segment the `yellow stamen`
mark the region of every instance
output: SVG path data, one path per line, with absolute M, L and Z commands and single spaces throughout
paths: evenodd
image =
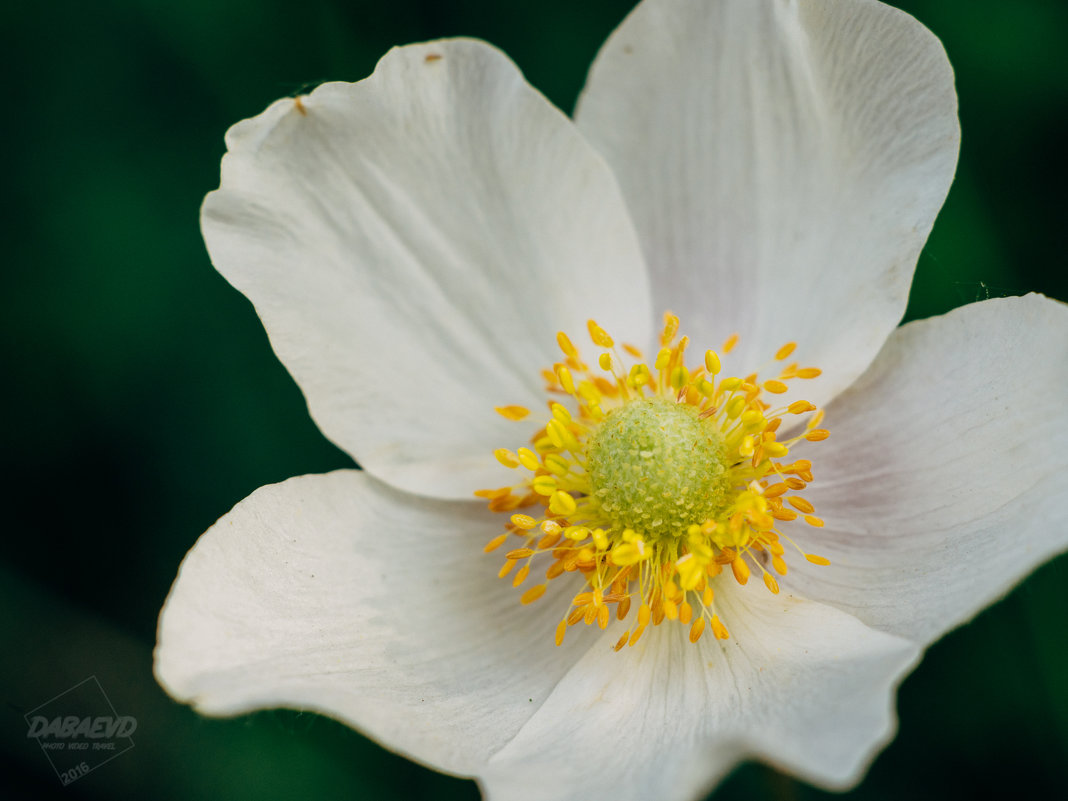
M 651 366 L 630 344 L 614 350 L 614 339 L 592 319 L 587 326 L 593 345 L 604 349 L 590 369 L 567 334 L 560 332 L 556 340 L 564 359 L 543 373 L 552 399 L 525 448 L 495 450 L 494 456 L 501 465 L 524 470 L 515 486 L 475 491 L 493 511 L 509 514 L 504 531 L 484 546 L 487 553 L 502 547 L 511 535 L 520 539 L 507 554 L 498 574 L 520 588 L 534 569 L 544 574 L 546 582 L 525 590 L 519 599 L 525 606 L 543 596 L 550 581 L 575 581 L 572 605 L 556 628 L 555 642 L 561 644 L 568 627 L 581 624 L 606 629 L 611 619 L 635 621 L 616 641 L 616 650 L 637 644 L 648 627 L 674 621 L 689 627 L 691 642 L 697 642 L 708 627 L 719 641 L 731 636 L 716 613 L 714 584 L 730 574 L 737 583 L 746 585 L 753 569 L 759 570 L 767 591 L 779 593 L 777 577 L 787 574 L 784 544 L 816 533 L 823 525 L 810 502 L 799 494 L 813 480 L 811 460 L 782 461 L 798 441 L 819 442 L 828 437 L 820 410 L 804 399 L 781 406 L 773 397 L 789 392 L 789 381 L 818 376 L 819 369 L 788 364 L 775 376 L 721 376 L 720 354 L 708 349 L 698 363 L 687 364 L 688 337 L 678 337 L 679 318 L 666 314 L 659 349 Z M 523 406 L 501 406 L 496 410 L 509 419 L 521 420 L 532 414 Z M 792 341 L 775 352 L 776 362 L 786 362 L 797 347 Z M 788 415 L 807 415 L 802 433 L 796 433 Z M 732 334 L 720 351 L 730 354 L 740 339 Z M 829 564 L 824 557 L 805 555 L 813 564 Z M 809 526 L 808 535 L 794 534 L 801 521 Z M 778 441 L 780 428 L 790 432 Z
M 530 410 L 522 406 L 514 405 L 495 407 L 496 412 L 507 419 L 514 421 L 524 420 L 530 414 Z
M 589 334 L 594 344 L 598 346 L 610 348 L 614 345 L 614 340 L 592 319 L 587 322 Z

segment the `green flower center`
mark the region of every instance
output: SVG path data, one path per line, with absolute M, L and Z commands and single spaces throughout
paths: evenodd
M 658 398 L 632 401 L 610 412 L 592 434 L 587 445 L 587 469 L 592 491 L 606 516 L 620 529 L 629 528 L 649 539 L 683 536 L 691 525 L 704 523 L 727 505 L 731 486 L 725 447 L 718 427 L 712 421 L 701 419 L 697 409 L 689 404 Z

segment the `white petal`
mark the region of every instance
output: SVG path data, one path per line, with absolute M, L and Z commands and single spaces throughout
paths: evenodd
M 471 502 L 432 501 L 398 492 L 355 470 L 303 477 L 259 489 L 209 530 L 187 556 L 161 615 L 155 669 L 160 682 L 174 696 L 209 714 L 228 715 L 263 707 L 290 707 L 321 711 L 363 731 L 388 747 L 444 771 L 471 775 L 516 732 L 582 651 L 580 642 L 553 645 L 553 632 L 566 600 L 548 597 L 527 608 L 518 604 L 519 591 L 495 576 L 502 558 L 482 553 L 482 546 L 501 529 L 501 519 Z
M 428 495 L 470 498 L 473 489 L 505 483 L 492 451 L 524 443 L 537 426 L 520 429 L 493 413 L 494 405 L 545 405 L 540 370 L 562 358 L 554 340 L 557 329 L 583 334 L 590 316 L 624 340 L 645 344 L 651 325 L 648 285 L 638 245 L 613 176 L 569 120 L 529 86 L 504 54 L 478 41 L 452 40 L 394 49 L 384 57 L 371 77 L 357 84 L 327 83 L 299 100 L 285 99 L 229 130 L 220 189 L 208 196 L 203 209 L 203 230 L 214 264 L 257 308 L 277 353 L 300 384 L 319 428 L 375 475 L 400 488 Z
M 670 622 L 648 631 L 638 645 L 615 654 L 610 649 L 620 631 L 611 632 L 577 664 L 511 743 L 493 758 L 483 778 L 494 801 L 609 798 L 619 801 L 689 801 L 724 776 L 738 760 L 752 755 L 825 786 L 843 787 L 856 782 L 874 754 L 892 735 L 896 723 L 892 707 L 892 689 L 916 660 L 917 648 L 908 641 L 868 629 L 853 618 L 832 608 L 782 595 L 773 597 L 761 587 L 738 588 L 717 586 L 717 607 L 733 636 L 721 646 L 708 632 L 696 645 L 688 643 L 688 627 Z
M 997 599 L 1034 568 L 1068 545 L 1068 305 L 1034 295 L 975 303 L 938 318 L 908 324 L 894 333 L 868 372 L 826 410 L 831 439 L 797 452 L 814 461 L 815 481 L 805 492 L 827 527 L 804 535 L 800 544 L 833 562 L 822 569 L 803 562 L 786 577 L 799 592 L 842 608 L 875 627 L 927 644 Z
M 785 341 L 798 342 L 797 359 L 824 368 L 824 377 L 805 389 L 820 406 L 863 371 L 902 316 L 915 263 L 954 174 L 959 139 L 952 71 L 939 41 L 912 17 L 871 0 L 644 0 L 609 39 L 594 64 L 576 115 L 580 129 L 605 155 L 618 176 L 639 232 L 653 279 L 654 305 L 674 309 L 696 345 L 716 348 L 734 331 L 742 336 L 729 368 L 744 374 L 764 364 Z

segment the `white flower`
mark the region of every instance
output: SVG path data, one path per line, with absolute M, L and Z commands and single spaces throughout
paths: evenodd
M 1068 307 L 1038 296 L 987 301 L 899 328 L 914 264 L 952 179 L 959 140 L 952 72 L 939 42 L 912 18 L 873 0 L 645 0 L 609 39 L 594 65 L 573 124 L 527 85 L 507 57 L 479 41 L 451 40 L 394 49 L 364 82 L 325 84 L 306 97 L 282 100 L 229 130 L 220 188 L 203 205 L 203 231 L 216 268 L 254 302 L 280 358 L 299 382 L 318 426 L 365 469 L 297 478 L 258 490 L 208 531 L 186 558 L 161 617 L 155 671 L 169 693 L 208 714 L 228 715 L 274 705 L 317 710 L 355 726 L 388 747 L 445 772 L 478 777 L 489 796 L 501 799 L 688 799 L 711 786 L 742 758 L 758 758 L 829 788 L 853 785 L 893 731 L 893 691 L 927 645 L 1002 595 L 1033 567 L 1066 547 L 1064 470 L 1068 467 Z M 830 440 L 791 444 L 791 454 L 813 460 L 815 479 L 804 491 L 827 525 L 817 529 L 784 520 L 781 529 L 830 560 L 830 567 L 793 560 L 777 594 L 720 577 L 707 579 L 731 638 L 692 638 L 669 619 L 616 653 L 634 619 L 573 630 L 558 647 L 553 634 L 584 579 L 568 572 L 528 606 L 482 550 L 507 520 L 471 498 L 474 490 L 522 481 L 492 457 L 496 448 L 516 448 L 549 420 L 540 370 L 561 361 L 556 332 L 578 336 L 592 317 L 621 341 L 656 349 L 655 320 L 670 308 L 700 353 L 740 332 L 728 366 L 740 377 L 759 369 L 788 341 L 824 374 L 805 384 L 806 398 L 825 408 Z M 493 412 L 513 403 L 535 410 L 530 427 Z

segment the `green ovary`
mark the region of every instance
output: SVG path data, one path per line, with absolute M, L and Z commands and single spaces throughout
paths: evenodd
M 715 517 L 727 504 L 731 487 L 724 446 L 718 429 L 712 422 L 701 420 L 694 406 L 663 399 L 633 401 L 610 412 L 588 441 L 586 454 L 591 493 L 599 502 L 603 513 L 617 530 L 628 528 L 652 540 L 684 536 L 688 527 Z

